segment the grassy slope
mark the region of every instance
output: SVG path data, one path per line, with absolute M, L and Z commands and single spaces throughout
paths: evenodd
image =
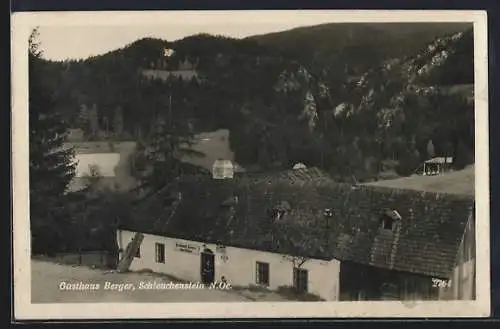
M 390 180 L 384 180 L 368 183 L 365 185 L 383 186 L 395 188 L 410 189 L 424 191 L 446 193 L 450 194 L 475 195 L 475 175 L 474 166 L 470 166 L 462 170 L 448 173 L 438 176 L 423 176 L 415 175 L 408 177 L 401 178 Z
M 208 170 L 212 170 L 213 163 L 218 159 L 224 159 L 234 161 L 234 154 L 231 149 L 229 143 L 229 130 L 225 129 L 201 133 L 196 136 L 196 140 L 191 149 L 201 152 L 206 155 L 202 157 L 186 156 L 182 157 L 182 161 L 202 167 Z

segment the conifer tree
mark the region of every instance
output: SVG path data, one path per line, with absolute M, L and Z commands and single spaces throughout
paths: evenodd
M 427 145 L 427 154 L 429 158 L 431 158 L 435 156 L 435 150 L 434 145 L 432 141 L 433 140 L 429 140 L 429 141 Z
M 86 105 L 87 104 L 82 104 L 80 110 L 79 114 L 76 121 L 78 127 L 83 130 L 86 134 L 89 132 L 89 111 Z
M 89 110 L 89 121 L 90 135 L 93 137 L 97 137 L 99 133 L 99 117 L 97 107 L 95 103 Z
M 169 126 L 166 120 L 161 117 L 158 117 L 154 126 L 154 130 L 146 148 L 147 157 L 146 164 L 149 170 L 143 178 L 143 182 L 150 190 L 156 190 L 163 187 L 174 180 L 182 174 L 186 167 L 181 161 L 182 157 L 187 155 L 204 156 L 199 152 L 189 149 L 193 142 L 194 136 L 186 127 L 174 126 Z
M 121 107 L 117 107 L 117 108 L 115 111 L 113 119 L 113 131 L 115 136 L 120 136 L 123 134 L 124 126 L 123 128 L 124 123 L 123 116 L 123 111 Z
M 62 148 L 67 132 L 67 128 L 59 113 L 55 112 L 52 96 L 44 83 L 44 72 L 41 63 L 42 54 L 37 43 L 38 30 L 34 29 L 29 40 L 29 114 L 30 198 L 30 215 L 33 253 L 50 253 L 55 251 L 62 237 L 61 232 L 65 215 L 64 199 L 67 188 L 75 173 L 75 165 L 71 162 L 72 150 L 67 150 Z

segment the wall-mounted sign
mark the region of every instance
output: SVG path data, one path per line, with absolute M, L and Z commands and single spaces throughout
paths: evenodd
M 222 245 L 217 245 L 216 248 L 216 252 L 219 253 L 225 253 L 226 251 L 226 246 Z
M 175 245 L 175 249 L 176 251 L 185 252 L 196 254 L 199 254 L 200 252 L 200 247 L 196 245 L 191 244 L 182 242 L 176 242 Z

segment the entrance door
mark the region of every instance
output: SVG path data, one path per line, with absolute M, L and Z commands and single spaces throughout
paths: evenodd
M 213 252 L 209 249 L 205 249 L 201 254 L 201 280 L 203 284 L 209 284 L 213 282 L 214 282 L 215 274 L 215 267 L 214 269 L 215 262 L 215 258 Z

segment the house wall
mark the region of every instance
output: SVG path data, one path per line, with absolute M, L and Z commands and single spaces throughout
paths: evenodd
M 475 300 L 475 218 L 471 216 L 466 226 L 457 256 L 456 266 L 451 275 L 450 280 L 418 275 L 410 273 L 387 270 L 343 261 L 340 268 L 340 300 L 374 300 L 387 299 L 410 300 Z
M 410 273 L 384 269 L 348 262 L 342 262 L 340 269 L 340 300 L 346 301 L 359 300 L 439 300 L 439 288 L 433 286 L 433 281 L 431 277 Z
M 115 177 L 115 170 L 120 160 L 120 153 L 96 153 L 94 154 L 76 154 L 74 160 L 76 163 L 76 170 L 75 177 L 83 177 L 91 175 L 91 169 L 94 165 L 98 171 L 99 176 L 104 177 Z
M 193 78 L 197 78 L 199 76 L 195 70 L 170 70 L 148 69 L 141 70 L 142 75 L 148 78 L 153 79 L 159 79 L 167 81 L 170 76 L 182 78 L 184 81 L 189 81 Z
M 149 269 L 155 272 L 164 273 L 184 280 L 197 282 L 201 280 L 200 269 L 201 261 L 199 251 L 208 247 L 215 255 L 215 278 L 220 280 L 223 275 L 232 285 L 241 286 L 256 285 L 256 262 L 264 262 L 269 263 L 269 288 L 274 290 L 281 286 L 293 286 L 293 262 L 280 254 L 232 247 L 226 247 L 226 253 L 219 252 L 214 244 L 204 244 L 200 242 L 157 236 L 145 234 L 141 249 L 141 257 L 133 260 L 130 269 L 134 271 L 145 269 Z M 315 294 L 326 300 L 338 300 L 340 262 L 336 260 L 326 261 L 309 259 L 300 268 L 308 270 L 308 292 Z M 135 232 L 119 230 L 117 240 L 120 248 L 124 249 L 131 240 Z M 165 263 L 156 263 L 155 250 L 155 243 L 165 243 Z M 179 251 L 176 247 L 176 243 L 187 244 L 196 249 L 192 252 Z M 226 260 L 222 259 L 225 254 Z
M 93 142 L 71 143 L 65 143 L 63 148 L 74 148 L 75 152 L 75 156 L 74 161 L 78 163 L 76 169 L 76 175 L 69 187 L 69 192 L 77 191 L 87 186 L 89 181 L 85 178 L 90 174 L 89 165 L 98 165 L 101 177 L 99 184 L 102 188 L 106 188 L 114 190 L 129 190 L 137 185 L 137 180 L 131 176 L 130 159 L 131 155 L 135 152 L 136 142 L 123 141 L 125 142 Z
M 475 227 L 475 223 L 474 216 L 471 214 L 462 239 L 456 262 L 457 266 L 454 268 L 449 287 L 443 288 L 440 289 L 440 299 L 445 300 L 475 300 Z

